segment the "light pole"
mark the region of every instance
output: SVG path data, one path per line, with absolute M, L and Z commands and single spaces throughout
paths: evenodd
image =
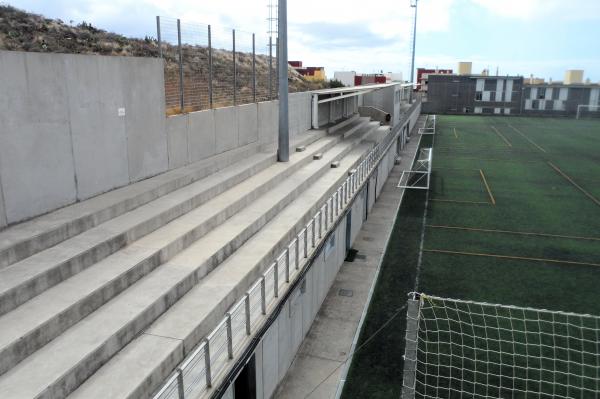
M 414 10 L 413 33 L 412 51 L 411 70 L 411 82 L 414 87 L 415 83 L 414 81 L 415 63 L 415 58 L 416 36 L 417 18 L 418 0 L 411 0 L 410 6 L 415 9 Z
M 278 0 L 278 50 L 279 86 L 278 92 L 279 100 L 279 120 L 278 143 L 278 162 L 289 162 L 289 136 L 288 113 L 288 62 L 287 29 L 287 0 Z

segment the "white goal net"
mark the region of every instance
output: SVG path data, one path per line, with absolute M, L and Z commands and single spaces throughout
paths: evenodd
M 579 105 L 578 104 L 577 109 L 576 119 L 595 118 L 600 118 L 600 105 Z
M 406 342 L 404 366 L 403 398 L 574 398 L 583 399 L 600 397 L 600 317 L 595 316 L 442 298 L 414 293 L 408 304 Z

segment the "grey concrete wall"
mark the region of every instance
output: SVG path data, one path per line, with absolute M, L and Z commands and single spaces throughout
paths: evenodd
M 276 151 L 278 127 L 278 101 L 273 101 L 197 112 L 165 118 L 163 68 L 162 60 L 148 58 L 91 56 L 0 51 L 0 68 L 3 72 L 0 89 L 0 194 L 0 227 L 27 219 L 154 175 L 242 147 Z M 290 136 L 311 129 L 311 97 L 309 92 L 290 94 Z
M 0 179 L 4 196 L 5 217 L 8 223 L 17 222 L 167 170 L 167 139 L 165 131 L 163 69 L 161 60 L 144 58 L 31 53 L 0 51 L 0 70 L 4 71 L 0 84 L 0 125 L 3 129 L 0 135 Z M 119 115 L 119 108 L 125 109 L 124 115 Z

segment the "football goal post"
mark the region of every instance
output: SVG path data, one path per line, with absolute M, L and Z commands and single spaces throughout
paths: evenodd
M 422 294 L 411 294 L 407 309 L 407 326 L 404 365 L 403 398 L 600 398 L 600 317 L 588 315 L 443 298 Z
M 600 105 L 585 105 L 581 104 L 577 106 L 577 110 L 576 119 L 580 119 L 586 117 L 600 118 Z

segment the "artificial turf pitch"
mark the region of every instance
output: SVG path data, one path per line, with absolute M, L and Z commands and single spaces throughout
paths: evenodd
M 565 119 L 477 116 L 438 116 L 436 136 L 423 136 L 421 146 L 433 146 L 433 168 L 424 232 L 422 260 L 417 271 L 426 198 L 424 190 L 409 190 L 406 194 L 383 261 L 379 278 L 359 340 L 343 394 L 345 398 L 380 398 L 399 397 L 402 389 L 405 319 L 405 311 L 398 311 L 406 302 L 408 292 L 415 290 L 442 297 L 600 315 L 600 122 Z M 373 336 L 387 322 L 386 327 Z

